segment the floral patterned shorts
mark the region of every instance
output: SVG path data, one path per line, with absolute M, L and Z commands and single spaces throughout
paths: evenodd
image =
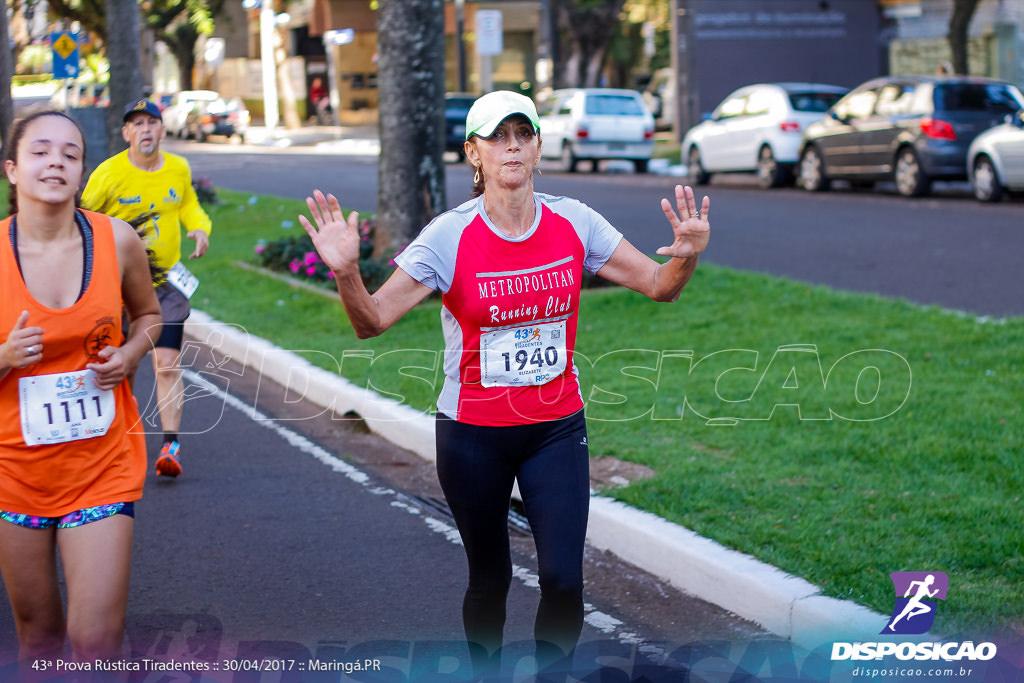
M 43 517 L 9 512 L 0 510 L 0 519 L 22 527 L 33 529 L 44 529 L 53 527 L 62 528 L 73 528 L 97 521 L 119 514 L 134 517 L 134 502 L 108 504 L 86 508 L 72 512 L 60 517 Z

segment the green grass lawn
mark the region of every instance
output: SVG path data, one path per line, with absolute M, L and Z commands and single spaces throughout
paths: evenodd
M 994 630 L 1020 621 L 1024 607 L 1024 536 L 1021 532 L 1024 440 L 1022 434 L 1024 318 L 987 321 L 903 302 L 849 293 L 703 264 L 677 304 L 658 304 L 621 289 L 587 290 L 582 297 L 578 349 L 593 456 L 609 455 L 651 466 L 658 476 L 615 491 L 614 496 L 817 584 L 827 593 L 889 614 L 893 601 L 890 571 L 937 570 L 950 574 L 950 591 L 935 624 L 939 632 Z M 442 348 L 437 299 L 426 301 L 381 338 L 356 340 L 339 303 L 232 264 L 239 260 L 253 261 L 255 241 L 300 233 L 301 202 L 220 191 L 221 204 L 209 210 L 216 226 L 207 257 L 187 264 L 203 280 L 193 305 L 287 349 L 320 351 L 309 359 L 334 371 L 346 351 L 395 352 L 375 363 L 348 358 L 339 369 L 344 376 L 401 396 L 413 407 L 431 411 L 437 390 L 433 357 Z

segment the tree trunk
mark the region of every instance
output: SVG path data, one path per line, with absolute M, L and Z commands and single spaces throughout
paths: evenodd
M 380 0 L 378 12 L 378 77 L 380 157 L 379 166 L 376 242 L 375 255 L 390 255 L 410 242 L 427 223 L 446 208 L 444 159 L 444 0 Z
M 140 37 L 140 68 L 144 85 L 148 93 L 151 92 L 154 86 L 153 79 L 155 68 L 155 61 L 156 57 L 155 46 L 156 41 L 153 31 L 148 27 L 144 25 Z
M 198 33 L 192 24 L 182 23 L 169 30 L 170 34 L 164 34 L 163 39 L 176 59 L 178 65 L 180 90 L 194 90 L 194 73 L 196 60 L 195 55 L 195 46 L 198 40 Z
M 954 0 L 953 12 L 950 19 L 948 41 L 950 46 L 954 73 L 965 75 L 969 73 L 968 56 L 968 31 L 971 20 L 980 0 Z
M 585 79 L 586 87 L 598 87 L 602 85 L 602 72 L 607 50 L 603 49 L 598 52 L 592 53 L 589 58 Z
M 106 48 L 109 65 L 110 104 L 107 112 L 108 154 L 113 155 L 125 149 L 126 145 L 121 134 L 123 112 L 130 102 L 142 96 L 144 85 L 140 65 L 140 42 L 141 20 L 138 0 L 105 0 L 105 11 L 108 25 L 116 27 L 117 38 L 106 42 Z
M 10 47 L 9 34 L 7 18 L 7 12 L 3 10 L 0 14 L 0 134 L 5 145 L 8 131 L 13 120 L 13 105 L 11 89 L 14 66 L 13 59 L 13 53 Z
M 559 5 L 562 26 L 567 29 L 572 39 L 572 54 L 566 62 L 566 78 L 568 87 L 596 87 L 600 85 L 601 75 L 609 44 L 618 24 L 618 18 L 625 0 L 562 0 Z
M 552 66 L 552 89 L 558 89 L 566 87 L 566 68 L 561 43 L 561 35 L 559 18 L 561 14 L 561 5 L 563 0 L 548 0 L 548 13 L 549 49 Z

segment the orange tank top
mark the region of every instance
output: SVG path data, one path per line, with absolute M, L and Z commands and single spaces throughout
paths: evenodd
M 5 340 L 23 309 L 29 312 L 27 325 L 43 328 L 43 357 L 38 363 L 23 369 L 12 369 L 0 381 L 0 511 L 56 518 L 83 508 L 141 499 L 145 476 L 146 460 L 144 433 L 137 408 L 127 380 L 102 399 L 113 419 L 102 435 L 89 437 L 73 425 L 78 411 L 100 410 L 101 397 L 92 398 L 92 393 L 65 394 L 85 399 L 67 401 L 26 398 L 28 385 L 43 385 L 55 376 L 84 370 L 87 363 L 95 361 L 98 350 L 122 339 L 122 309 L 121 282 L 113 230 L 108 216 L 82 210 L 92 233 L 92 268 L 86 289 L 75 303 L 65 309 L 52 309 L 36 301 L 24 283 L 10 238 L 11 218 L 0 221 L 0 333 Z M 22 413 L 24 409 L 35 432 L 62 442 L 27 445 Z M 44 432 L 47 423 L 64 418 L 70 421 L 61 426 L 64 431 Z

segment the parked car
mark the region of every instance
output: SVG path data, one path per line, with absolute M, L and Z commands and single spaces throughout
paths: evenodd
M 199 101 L 212 101 L 219 97 L 218 92 L 206 90 L 187 90 L 176 93 L 163 111 L 162 115 L 165 129 L 168 135 L 184 137 L 186 129 L 186 117 L 193 108 L 195 103 Z
M 460 160 L 464 160 L 465 124 L 469 110 L 476 99 L 475 95 L 460 93 L 447 93 L 445 99 L 445 151 L 456 152 Z
M 555 90 L 542 102 L 539 111 L 542 140 L 542 158 L 559 158 L 565 171 L 574 172 L 580 159 L 591 159 L 595 171 L 599 161 L 605 159 L 623 159 L 632 161 L 638 173 L 646 172 L 654 147 L 654 119 L 639 93 L 632 90 L 600 88 Z
M 799 158 L 803 133 L 808 126 L 819 120 L 850 89 L 837 86 L 817 83 L 759 83 L 740 88 L 729 95 L 715 108 L 709 118 L 687 131 L 681 147 L 689 168 L 688 174 L 694 184 L 706 184 L 713 173 L 734 172 L 756 172 L 761 187 L 777 187 L 792 182 L 794 168 Z
M 855 89 L 836 104 L 825 118 L 807 129 L 799 168 L 800 184 L 809 191 L 826 190 L 833 179 L 844 179 L 861 186 L 872 186 L 876 181 L 894 180 L 899 193 L 905 196 L 920 196 L 929 193 L 933 180 L 967 180 L 967 151 L 975 137 L 1024 107 L 1024 95 L 1012 84 L 997 80 L 964 76 L 892 76 L 868 81 Z
M 229 138 L 237 137 L 239 141 L 244 141 L 251 116 L 239 97 L 230 99 L 220 98 L 208 101 L 203 100 L 194 102 L 192 110 L 186 116 L 185 132 L 185 138 L 194 138 L 201 142 L 211 135 L 225 136 Z
M 967 157 L 969 177 L 975 197 L 981 201 L 999 201 L 1007 191 L 1024 191 L 1024 109 L 1013 116 L 1008 116 L 1006 122 L 990 129 L 977 136 L 971 144 Z

